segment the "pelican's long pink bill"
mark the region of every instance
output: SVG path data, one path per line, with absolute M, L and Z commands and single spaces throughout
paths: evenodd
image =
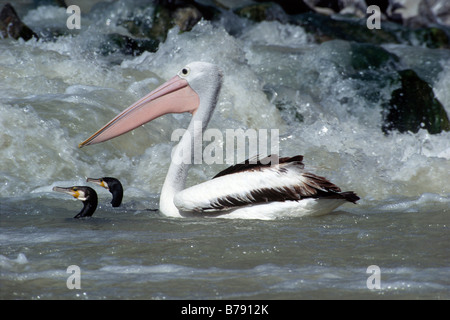
M 195 113 L 199 105 L 200 100 L 198 94 L 190 87 L 188 82 L 177 75 L 154 90 L 147 95 L 136 102 L 126 109 L 86 140 L 79 144 L 79 148 L 89 145 L 106 141 L 130 131 L 154 119 L 169 113 L 181 113 L 188 112 Z

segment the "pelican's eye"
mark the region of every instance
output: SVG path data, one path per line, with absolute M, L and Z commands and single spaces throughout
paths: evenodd
M 186 67 L 182 69 L 179 74 L 181 75 L 179 76 L 185 77 L 189 75 L 190 71 L 191 70 L 187 67 Z

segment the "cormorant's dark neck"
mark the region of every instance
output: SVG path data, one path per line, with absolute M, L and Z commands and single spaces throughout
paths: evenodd
M 83 209 L 73 218 L 77 218 L 88 217 L 92 216 L 95 211 L 97 207 L 98 202 L 98 198 L 96 194 L 91 194 L 87 200 L 83 201 L 84 207 L 83 205 Z
M 113 197 L 111 203 L 113 207 L 117 207 L 121 204 L 123 196 L 123 189 L 122 185 L 119 180 L 109 177 L 104 177 L 103 180 L 107 182 L 108 188 L 111 193 Z
M 117 207 L 121 204 L 123 196 L 123 191 L 122 186 L 118 186 L 113 190 L 111 190 L 111 192 L 113 196 L 111 203 L 113 207 Z

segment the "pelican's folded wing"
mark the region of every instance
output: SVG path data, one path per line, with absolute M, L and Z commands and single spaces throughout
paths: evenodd
M 300 200 L 307 198 L 322 198 L 322 197 L 343 199 L 353 202 L 357 200 L 352 192 L 340 193 L 340 189 L 325 178 L 304 171 L 301 158 L 293 157 L 291 158 L 280 158 L 279 164 L 273 165 L 248 165 L 246 169 L 238 165 L 234 166 L 225 174 L 219 174 L 213 179 L 186 189 L 178 193 L 173 200 L 175 205 L 180 211 L 193 212 L 206 212 L 228 210 L 243 206 L 277 201 Z

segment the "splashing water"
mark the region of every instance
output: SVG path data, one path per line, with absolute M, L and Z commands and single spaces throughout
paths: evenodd
M 207 275 L 217 275 L 217 283 L 230 285 L 219 292 L 201 290 L 198 297 L 264 297 L 270 288 L 275 293 L 270 297 L 284 298 L 292 291 L 318 282 L 319 291 L 325 291 L 336 283 L 343 289 L 343 297 L 360 283 L 353 278 L 356 266 L 348 270 L 332 261 L 345 259 L 343 247 L 335 253 L 316 242 L 318 250 L 330 255 L 317 257 L 304 245 L 326 228 L 335 234 L 326 236 L 329 241 L 342 238 L 346 248 L 351 251 L 353 241 L 371 251 L 368 239 L 389 245 L 383 239 L 386 236 L 375 229 L 390 226 L 386 232 L 393 232 L 391 219 L 408 219 L 408 213 L 419 215 L 424 234 L 448 242 L 448 207 L 450 203 L 450 131 L 432 135 L 422 129 L 418 133 L 382 133 L 381 101 L 389 97 L 396 84 L 381 83 L 377 78 L 362 85 L 375 88 L 379 98 L 367 99 L 360 81 L 344 75 L 352 67 L 339 57 L 349 44 L 341 40 L 318 44 L 301 27 L 277 22 L 252 23 L 225 15 L 218 22 L 201 21 L 189 33 L 172 28 L 156 52 L 145 52 L 135 57 L 118 52 L 102 54 L 105 30 L 123 31 L 116 20 L 134 13 L 132 4 L 119 0 L 105 10 L 94 10 L 83 18 L 82 30 L 47 41 L 0 40 L 0 196 L 5 201 L 1 204 L 2 228 L 2 280 L 10 290 L 27 265 L 34 266 L 22 276 L 28 280 L 44 279 L 43 286 L 65 277 L 63 266 L 70 265 L 63 253 L 44 248 L 49 245 L 67 248 L 81 240 L 78 249 L 97 267 L 88 267 L 87 278 L 95 283 L 97 289 L 101 291 L 95 297 L 142 297 L 146 295 L 127 291 L 123 295 L 102 290 L 97 288 L 102 280 L 113 286 L 117 274 L 126 275 L 118 286 L 126 288 L 126 282 L 138 283 L 140 279 L 157 287 L 150 295 L 152 298 L 179 298 L 188 296 L 187 292 L 176 294 L 176 286 L 165 293 L 163 281 L 177 281 L 184 285 L 192 275 L 195 282 L 208 283 Z M 198 60 L 216 63 L 224 72 L 224 83 L 218 104 L 208 128 L 226 129 L 280 129 L 280 156 L 304 155 L 306 168 L 328 178 L 344 190 L 354 190 L 361 198 L 358 206 L 345 205 L 342 210 L 348 213 L 320 221 L 258 222 L 255 226 L 246 222 L 200 221 L 179 222 L 149 216 L 145 209 L 158 207 L 158 196 L 170 162 L 172 130 L 187 127 L 190 115 L 168 115 L 109 142 L 79 150 L 76 146 L 126 107 L 174 75 L 183 65 Z M 78 204 L 50 192 L 54 185 L 84 185 L 86 176 L 117 176 L 126 187 L 125 207 L 135 213 L 121 222 L 119 217 L 76 225 L 63 218 Z M 405 259 L 411 262 L 404 270 L 394 263 L 397 246 L 390 257 L 378 262 L 390 267 L 389 285 L 414 296 L 417 292 L 401 283 L 402 275 L 416 273 L 428 279 L 425 285 L 412 284 L 418 290 L 424 287 L 448 292 L 449 285 L 438 280 L 449 248 L 439 244 L 433 253 L 444 259 L 417 271 L 411 257 Z M 434 92 L 450 114 L 450 56 L 448 50 L 440 55 L 438 74 L 429 74 Z M 66 10 L 50 6 L 31 10 L 23 19 L 34 30 L 66 22 Z M 238 246 L 252 238 L 243 231 L 260 232 L 268 227 L 274 234 L 285 228 L 296 240 L 273 244 L 269 236 Z M 226 165 L 193 166 L 187 182 L 190 185 L 211 178 Z M 144 242 L 162 250 L 166 247 L 161 238 L 171 243 L 170 257 L 144 258 L 138 248 Z M 264 285 L 258 289 L 258 285 L 246 283 L 254 289 L 240 295 L 230 292 L 239 281 L 255 274 Z M 205 240 L 217 241 L 206 233 L 209 228 L 224 227 L 216 237 L 223 240 L 221 255 L 213 250 Z M 417 49 L 406 45 L 386 46 L 387 51 L 402 52 L 405 60 L 415 54 Z M 305 266 L 297 253 L 292 255 L 287 243 L 298 245 L 314 263 Z M 82 242 L 85 237 L 97 244 L 113 239 L 110 245 L 100 244 L 102 256 L 89 252 L 90 242 Z M 39 260 L 39 254 L 50 255 L 53 264 L 47 268 Z M 415 222 L 411 227 L 399 222 L 410 233 L 423 237 Z M 217 266 L 201 258 L 202 252 L 221 261 Z M 64 235 L 72 227 L 82 233 L 67 240 Z M 193 258 L 184 258 L 183 250 L 191 253 L 206 265 L 201 267 Z M 314 270 L 321 260 L 327 272 L 318 275 Z M 236 21 L 243 25 L 238 33 L 228 33 Z M 373 261 L 366 256 L 358 267 L 368 267 Z M 104 204 L 98 209 L 104 213 L 116 214 Z M 421 49 L 421 57 L 434 54 L 431 49 Z M 24 297 L 36 297 L 38 289 L 23 294 Z M 235 238 L 226 244 L 225 232 L 230 232 Z M 127 241 L 140 238 L 127 251 Z M 365 225 L 358 231 L 349 226 L 357 223 Z M 124 255 L 131 259 L 130 265 L 122 265 Z M 117 228 L 123 231 L 123 238 L 115 238 Z M 6 217 L 20 217 L 11 225 Z M 435 213 L 429 224 L 424 215 Z M 363 222 L 370 217 L 373 226 Z M 350 272 L 351 282 L 336 279 L 347 279 Z M 150 225 L 155 222 L 160 230 Z

